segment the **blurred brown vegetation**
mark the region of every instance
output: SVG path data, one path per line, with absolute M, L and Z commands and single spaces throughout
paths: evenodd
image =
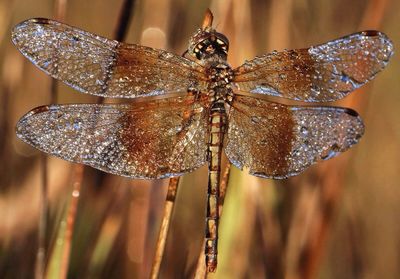
M 85 167 L 81 177 L 76 166 L 55 158 L 45 158 L 37 151 L 18 140 L 14 132 L 15 123 L 28 110 L 56 99 L 58 103 L 96 102 L 97 98 L 77 93 L 57 82 L 57 96 L 51 96 L 51 79 L 28 62 L 10 43 L 10 29 L 24 19 L 35 17 L 60 18 L 67 23 L 109 38 L 114 36 L 123 1 L 99 1 L 1 0 L 0 5 L 0 242 L 0 278 L 32 278 L 42 272 L 49 278 L 61 278 L 63 273 L 69 278 L 149 278 L 167 189 L 168 180 L 154 181 L 137 181 L 105 174 Z M 312 167 L 300 176 L 283 181 L 257 179 L 232 168 L 221 224 L 219 268 L 213 278 L 398 278 L 400 271 L 400 81 L 400 64 L 396 54 L 388 67 L 376 79 L 336 105 L 355 108 L 365 120 L 366 132 L 359 144 L 339 157 Z M 399 24 L 400 2 L 396 0 L 324 0 L 227 0 L 221 1 L 135 0 L 126 41 L 165 49 L 180 54 L 185 50 L 188 38 L 200 24 L 207 6 L 214 12 L 214 25 L 229 38 L 231 43 L 229 60 L 232 66 L 239 66 L 244 60 L 274 49 L 307 47 L 364 29 L 377 29 L 386 33 L 393 41 L 396 49 L 400 42 Z M 183 177 L 177 196 L 159 278 L 193 278 L 203 240 L 205 211 L 206 167 Z M 38 246 L 45 249 L 44 257 L 37 263 Z M 39 219 L 47 230 L 39 234 Z

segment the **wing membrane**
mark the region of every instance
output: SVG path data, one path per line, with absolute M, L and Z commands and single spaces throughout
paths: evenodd
M 248 167 L 250 174 L 268 178 L 286 178 L 297 174 L 303 171 L 309 166 L 319 160 L 325 160 L 333 157 L 346 150 L 357 142 L 363 134 L 364 128 L 361 118 L 353 111 L 349 109 L 332 107 L 301 107 L 287 106 L 250 97 L 242 96 L 235 96 L 230 112 L 226 146 L 225 151 L 230 161 L 239 168 Z
M 286 98 L 295 100 L 311 102 L 319 102 L 332 101 L 343 98 L 349 93 L 369 81 L 386 66 L 393 53 L 393 45 L 386 35 L 377 31 L 364 31 L 307 49 L 292 50 L 267 54 L 247 62 L 235 70 L 234 82 L 240 90 Z
M 194 170 L 206 162 L 208 109 L 192 98 L 167 98 L 148 102 L 139 102 L 131 104 L 82 104 L 45 106 L 34 109 L 22 118 L 17 125 L 17 134 L 24 141 L 45 152 L 73 162 L 82 163 L 110 173 L 136 178 L 160 178 L 173 176 Z
M 82 92 L 105 97 L 121 97 L 132 98 L 142 96 L 159 95 L 171 92 L 186 92 L 188 87 L 197 86 L 204 78 L 201 66 L 189 60 L 165 51 L 137 45 L 126 44 L 104 38 L 49 19 L 30 19 L 17 25 L 12 32 L 12 41 L 21 52 L 37 66 L 51 76 L 64 82 L 74 88 Z

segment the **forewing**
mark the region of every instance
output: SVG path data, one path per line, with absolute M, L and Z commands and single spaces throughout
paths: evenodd
M 393 53 L 393 45 L 386 35 L 377 31 L 365 31 L 357 33 L 320 45 L 306 49 L 292 50 L 267 54 L 245 63 L 234 71 L 234 81 L 239 90 L 262 94 L 282 97 L 295 100 L 311 102 L 321 102 L 338 100 L 344 97 L 349 93 L 369 81 L 386 66 Z
M 189 87 L 199 86 L 204 78 L 201 66 L 187 59 L 168 52 L 138 45 L 120 43 L 116 41 L 107 39 L 49 19 L 31 19 L 18 24 L 12 31 L 12 41 L 24 56 L 49 75 L 64 82 L 74 88 L 82 92 L 105 97 L 119 97 L 132 98 L 142 96 L 159 95 L 171 92 L 186 92 Z
M 58 105 L 38 107 L 21 118 L 17 125 L 17 133 L 19 138 L 46 153 L 77 163 L 82 163 L 107 172 L 133 178 L 161 178 L 179 175 L 193 170 L 204 164 L 206 160 L 208 126 L 208 109 L 192 98 L 168 98 L 147 102 L 139 102 L 131 104 L 86 104 Z
M 226 146 L 225 151 L 227 156 L 232 163 L 239 168 L 247 167 L 250 173 L 262 177 L 281 179 L 296 175 L 317 161 L 331 158 L 346 150 L 357 142 L 363 134 L 364 128 L 362 121 L 355 111 L 349 109 L 333 107 L 301 107 L 287 106 L 250 97 L 242 96 L 235 96 L 230 112 Z

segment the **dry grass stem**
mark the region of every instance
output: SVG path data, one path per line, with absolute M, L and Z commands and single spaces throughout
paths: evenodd
M 64 240 L 63 239 L 64 247 L 60 270 L 60 278 L 67 278 L 68 269 L 70 258 L 70 254 L 72 243 L 72 239 L 76 217 L 77 210 L 82 183 L 83 178 L 84 166 L 82 165 L 75 165 L 74 169 L 72 187 L 72 191 L 69 204 L 68 211 L 65 222 L 66 222 L 66 228 Z
M 160 229 L 156 246 L 156 249 L 151 272 L 151 278 L 156 279 L 154 278 L 159 278 L 159 274 L 161 262 L 164 254 L 165 246 L 169 228 L 171 218 L 174 207 L 176 195 L 178 188 L 180 177 L 174 177 L 169 180 L 167 195 Z
M 47 155 L 41 153 L 41 163 L 42 161 L 41 170 L 41 186 L 39 198 L 39 208 L 40 216 L 39 214 L 38 235 L 38 249 L 36 257 L 35 268 L 35 278 L 38 279 L 44 278 L 45 270 L 45 264 L 46 249 L 45 245 L 46 241 L 47 216 L 48 210 L 48 202 L 47 198 L 48 194 L 48 176 L 47 169 L 48 171 L 47 162 Z

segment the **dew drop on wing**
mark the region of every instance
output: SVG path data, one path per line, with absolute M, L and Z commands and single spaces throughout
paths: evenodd
M 273 88 L 269 85 L 265 83 L 258 85 L 253 89 L 249 92 L 251 93 L 266 94 L 266 95 L 275 96 L 279 97 L 283 95 L 275 89 Z
M 312 96 L 318 97 L 316 96 L 320 95 L 321 91 L 318 85 L 314 84 L 311 86 L 311 90 Z
M 350 81 L 350 78 L 347 74 L 343 73 L 342 73 L 341 77 L 341 81 L 347 83 L 351 82 Z
M 58 109 L 57 105 L 50 105 L 49 107 L 48 105 L 48 110 L 51 111 L 57 111 Z
M 170 59 L 174 57 L 174 55 L 168 52 L 163 52 L 159 54 L 158 57 L 158 58 L 163 59 Z
M 45 60 L 44 60 L 42 65 L 44 69 L 47 69 L 49 66 L 51 62 L 51 60 L 49 59 Z
M 265 139 L 260 140 L 259 144 L 261 145 L 259 146 L 267 146 L 268 142 L 268 140 L 264 138 Z
M 301 146 L 302 151 L 306 153 L 309 151 L 309 144 L 308 140 L 304 140 L 303 144 Z
M 258 116 L 252 116 L 251 118 L 251 122 L 254 124 L 256 124 L 260 122 L 260 117 Z
M 337 144 L 333 144 L 330 148 L 324 151 L 321 155 L 321 159 L 324 160 L 328 160 L 336 156 L 340 153 L 340 149 L 338 145 Z
M 182 131 L 183 127 L 181 125 L 177 125 L 175 128 L 175 133 L 178 133 Z
M 309 134 L 309 131 L 307 127 L 303 126 L 301 126 L 300 131 L 301 135 L 306 136 Z
M 54 154 L 56 154 L 56 155 L 61 153 L 61 147 L 59 146 L 54 149 Z
M 75 130 L 79 130 L 80 129 L 82 124 L 82 120 L 80 118 L 76 118 L 74 121 L 73 125 L 73 129 Z

